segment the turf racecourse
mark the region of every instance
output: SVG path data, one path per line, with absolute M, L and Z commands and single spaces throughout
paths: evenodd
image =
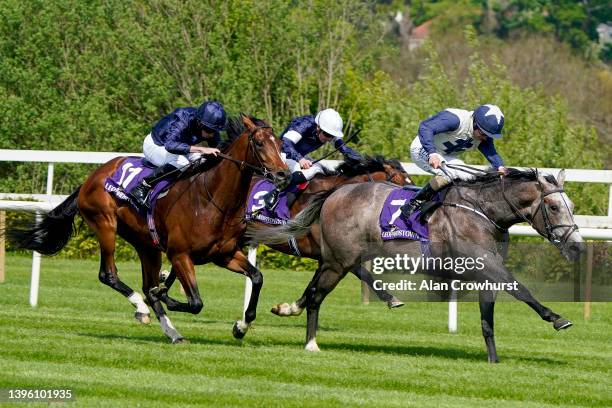
M 218 268 L 198 268 L 199 285 L 206 306 L 200 315 L 170 314 L 174 324 L 191 343 L 171 346 L 162 334 L 155 319 L 149 327 L 138 324 L 132 317 L 133 309 L 124 298 L 97 281 L 97 262 L 43 258 L 39 307 L 33 310 L 28 304 L 30 257 L 7 258 L 7 281 L 0 285 L 0 388 L 71 388 L 76 397 L 74 406 L 257 406 L 264 407 L 353 406 L 416 407 L 473 406 L 612 406 L 612 304 L 594 304 L 592 320 L 583 322 L 581 304 L 557 303 L 553 308 L 574 321 L 574 328 L 557 334 L 549 324 L 545 324 L 527 306 L 513 302 L 497 304 L 497 341 L 501 364 L 489 366 L 480 332 L 477 303 L 459 304 L 459 334 L 446 333 L 446 304 L 412 303 L 391 312 L 381 303 L 360 305 L 358 282 L 352 276 L 345 279 L 323 305 L 318 340 L 322 353 L 314 354 L 303 351 L 305 316 L 281 319 L 267 312 L 272 303 L 295 299 L 311 276 L 305 273 L 266 271 L 257 322 L 241 343 L 231 337 L 232 321 L 241 315 L 243 277 Z M 120 263 L 120 274 L 132 287 L 140 287 L 139 267 L 136 263 Z

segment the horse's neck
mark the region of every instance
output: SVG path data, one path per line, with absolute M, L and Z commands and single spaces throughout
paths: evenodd
M 453 192 L 448 195 L 445 201 L 466 205 L 466 203 L 477 210 L 482 212 L 498 225 L 506 229 L 513 225 L 524 221 L 523 217 L 519 214 L 524 214 L 533 206 L 535 199 L 528 202 L 519 202 L 518 197 L 529 185 L 530 182 L 522 181 L 508 182 L 503 186 L 499 183 L 490 186 L 478 187 L 468 187 L 466 186 L 453 189 Z M 513 209 L 504 198 L 504 194 L 516 208 L 518 212 Z
M 238 163 L 223 158 L 219 164 L 201 176 L 200 193 L 208 199 L 209 192 L 216 204 L 223 209 L 240 208 L 239 204 L 245 202 L 249 186 L 252 176 L 252 172 L 248 169 L 240 170 Z M 230 148 L 225 154 L 237 160 L 246 161 L 245 153 L 246 149 L 242 140 L 238 140 L 230 146 Z

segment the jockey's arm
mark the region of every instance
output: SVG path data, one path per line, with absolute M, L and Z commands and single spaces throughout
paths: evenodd
M 497 153 L 495 148 L 493 139 L 487 137 L 487 139 L 479 144 L 478 148 L 495 169 L 500 170 L 505 169 L 503 165 L 503 161 L 499 154 Z
M 165 149 L 169 152 L 175 154 L 184 155 L 189 154 L 190 150 L 190 145 L 182 141 L 180 137 L 183 131 L 188 127 L 188 123 L 179 116 L 175 114 L 175 117 L 167 132 L 167 137 L 164 144 Z
M 430 155 L 437 152 L 434 142 L 434 136 L 438 134 L 458 129 L 460 125 L 459 117 L 452 113 L 446 110 L 438 113 L 428 118 L 420 123 L 418 134 L 419 139 L 425 151 Z
M 296 144 L 302 139 L 302 135 L 297 132 L 293 130 L 288 130 L 282 137 L 282 152 L 285 153 L 287 158 L 298 162 L 303 159 L 303 156 L 298 152 L 296 148 Z
M 333 144 L 335 148 L 339 150 L 342 154 L 350 159 L 355 160 L 359 160 L 362 158 L 361 154 L 352 149 L 345 144 L 342 139 L 335 137 L 333 141 Z

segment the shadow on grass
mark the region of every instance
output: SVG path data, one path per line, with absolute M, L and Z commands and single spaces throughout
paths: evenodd
M 320 345 L 324 356 L 325 351 L 344 352 L 348 351 L 368 354 L 379 353 L 404 356 L 444 358 L 451 360 L 467 360 L 479 362 L 487 362 L 487 356 L 484 346 L 482 351 L 475 351 L 456 348 L 413 345 L 396 345 L 348 343 L 324 343 Z M 303 347 L 303 343 L 299 341 L 276 339 L 272 341 L 249 338 L 245 340 L 234 340 L 228 332 L 228 339 L 223 339 L 199 337 L 188 337 L 188 344 L 177 345 L 177 347 L 187 347 L 191 344 L 196 345 L 210 345 L 234 347 L 271 347 L 275 346 L 295 348 L 300 351 Z M 81 336 L 96 338 L 103 340 L 123 340 L 170 345 L 170 341 L 161 334 L 157 336 L 145 335 L 137 335 L 131 336 L 116 334 L 77 333 Z M 554 365 L 554 366 L 567 365 L 566 361 L 547 357 L 522 355 L 520 356 L 501 353 L 500 358 L 501 362 L 521 362 Z

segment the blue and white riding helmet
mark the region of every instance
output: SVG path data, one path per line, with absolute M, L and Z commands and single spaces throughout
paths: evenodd
M 476 108 L 473 115 L 477 126 L 488 136 L 494 139 L 497 139 L 502 137 L 501 133 L 504 125 L 504 115 L 498 106 L 490 104 L 485 104 Z
M 214 101 L 209 101 L 204 103 L 199 107 L 197 111 L 196 116 L 201 125 L 218 132 L 223 130 L 226 128 L 227 116 L 225 111 L 223 107 L 220 102 Z

